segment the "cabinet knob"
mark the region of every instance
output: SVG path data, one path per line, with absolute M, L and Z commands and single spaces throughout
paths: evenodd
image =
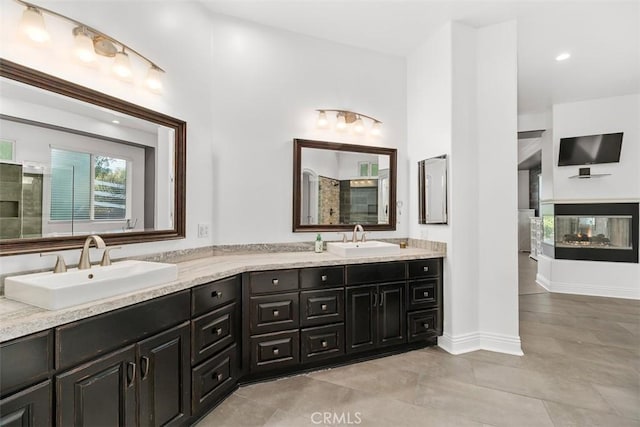
M 427 266 L 423 267 L 423 271 L 426 272 L 430 271 L 429 270 L 429 268 L 430 267 Z
M 214 291 L 211 293 L 211 297 L 216 298 L 214 297 L 221 298 L 222 298 L 222 291 Z
M 221 329 L 223 328 L 215 328 L 214 330 L 215 334 L 219 336 L 222 335 L 223 330 Z
M 273 354 L 277 356 L 278 354 L 279 356 L 279 349 L 277 348 L 273 348 L 272 350 Z
M 327 306 L 326 304 L 322 304 L 321 306 L 321 310 L 324 311 L 326 311 L 328 307 Z
M 273 315 L 274 317 L 278 317 L 279 315 L 279 310 L 273 310 Z
M 328 344 L 326 340 L 322 340 L 321 342 L 321 346 L 324 348 L 325 348 L 329 345 Z
M 429 326 L 431 326 L 427 323 L 423 323 L 423 328 L 425 329 L 429 329 Z
M 321 281 L 324 282 L 328 281 L 327 280 L 327 276 L 326 275 L 322 275 L 321 277 Z
M 275 286 L 277 286 L 279 282 L 279 280 L 277 279 L 272 279 L 272 284 Z
M 214 379 L 218 381 L 219 382 L 223 379 L 223 375 L 220 373 L 215 373 L 215 371 L 212 375 L 212 379 Z
M 429 292 L 427 291 L 426 290 L 423 294 L 424 297 L 429 297 Z

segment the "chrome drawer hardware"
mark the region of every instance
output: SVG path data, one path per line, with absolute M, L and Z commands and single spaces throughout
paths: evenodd
M 321 310 L 324 311 L 326 311 L 328 307 L 327 306 L 326 304 L 322 304 L 321 306 Z
M 216 328 L 215 330 L 215 334 L 219 336 L 222 335 L 223 330 L 221 329 L 223 328 Z
M 273 310 L 273 315 L 274 317 L 278 317 L 279 315 L 279 310 Z
M 423 323 L 423 327 L 426 329 L 430 329 L 429 328 L 430 325 L 427 323 Z
M 278 354 L 279 356 L 279 349 L 277 348 L 273 348 L 273 351 L 272 349 L 273 354 L 277 356 Z
M 325 348 L 329 345 L 328 344 L 326 340 L 322 340 L 321 342 L 321 346 L 324 348 Z
M 326 275 L 322 275 L 321 277 L 321 281 L 324 282 L 328 281 L 327 280 L 327 276 Z
M 429 297 L 429 292 L 427 291 L 426 290 L 423 294 L 424 297 Z
M 277 286 L 279 282 L 279 280 L 277 279 L 272 279 L 272 284 L 275 286 Z
M 424 268 L 423 266 L 423 271 L 426 272 L 430 271 L 429 270 L 429 267 L 425 266 Z
M 219 383 L 222 380 L 223 376 L 221 373 L 216 373 L 214 372 L 212 376 L 212 379 L 214 379 L 218 381 Z
M 211 293 L 211 297 L 223 298 L 222 297 L 222 291 L 214 291 Z

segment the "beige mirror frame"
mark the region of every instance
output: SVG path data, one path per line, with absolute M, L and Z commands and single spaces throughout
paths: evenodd
M 389 156 L 389 178 L 388 223 L 380 224 L 365 224 L 366 231 L 391 231 L 396 230 L 396 196 L 397 174 L 397 149 L 321 141 L 314 140 L 294 139 L 293 150 L 293 213 L 292 228 L 293 232 L 345 231 L 354 229 L 354 224 L 302 224 L 302 177 L 303 173 L 302 158 L 302 149 L 307 148 L 343 152 L 360 153 Z
M 174 212 L 173 229 L 151 230 L 103 234 L 104 240 L 109 245 L 117 245 L 185 238 L 186 227 L 186 122 L 73 83 L 41 72 L 4 59 L 0 58 L 0 76 L 49 91 L 151 122 L 172 129 L 175 135 L 174 146 L 175 151 Z M 62 250 L 80 248 L 87 235 L 34 238 L 22 239 L 8 239 L 0 241 L 0 256 Z

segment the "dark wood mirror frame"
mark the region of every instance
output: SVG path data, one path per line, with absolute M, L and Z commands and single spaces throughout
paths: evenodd
M 396 230 L 396 196 L 397 174 L 397 149 L 339 143 L 299 139 L 294 139 L 293 150 L 293 232 L 308 232 L 353 230 L 354 224 L 343 224 L 321 225 L 317 224 L 307 225 L 301 224 L 302 176 L 302 148 L 308 148 L 337 151 L 363 153 L 389 156 L 389 224 L 364 224 L 365 230 L 370 231 Z
M 102 107 L 116 111 L 173 129 L 175 133 L 175 191 L 174 220 L 173 229 L 101 234 L 108 245 L 138 243 L 185 238 L 186 200 L 186 122 L 145 108 L 76 84 L 0 58 L 0 76 Z M 9 239 L 0 241 L 0 256 L 72 249 L 82 247 L 85 236 L 71 236 L 21 239 Z

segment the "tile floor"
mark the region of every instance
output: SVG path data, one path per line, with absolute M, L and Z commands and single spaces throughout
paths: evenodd
M 536 263 L 525 254 L 520 254 L 520 333 L 525 356 L 519 357 L 483 351 L 453 356 L 435 347 L 333 369 L 242 387 L 199 423 L 197 427 L 354 425 L 371 426 L 600 426 L 607 427 L 640 426 L 640 301 L 548 293 L 534 282 Z M 330 418 L 322 419 L 324 411 Z

